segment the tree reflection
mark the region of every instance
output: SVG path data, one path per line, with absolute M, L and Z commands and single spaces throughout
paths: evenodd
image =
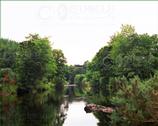
M 68 105 L 63 102 L 63 97 L 61 93 L 60 92 L 60 97 L 59 94 L 55 94 L 53 97 L 49 98 L 44 97 L 44 95 L 42 94 L 29 94 L 22 97 L 18 99 L 19 103 L 18 103 L 14 106 L 9 106 L 7 113 L 6 114 L 3 110 L 2 114 L 1 121 L 2 126 L 13 126 L 11 125 L 18 126 L 62 126 L 64 122 L 66 117 L 67 106 Z M 56 96 L 56 98 L 52 98 L 55 96 Z M 4 106 L 3 108 L 5 108 Z

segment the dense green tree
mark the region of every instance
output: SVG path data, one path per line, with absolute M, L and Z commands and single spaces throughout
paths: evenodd
M 158 50 L 157 44 L 158 42 L 158 37 L 154 36 L 149 36 L 148 34 L 144 34 L 140 35 L 136 33 L 132 32 L 135 30 L 131 27 L 125 32 L 122 32 L 120 33 L 111 40 L 112 45 L 111 56 L 114 62 L 114 71 L 116 71 L 115 74 L 117 76 L 125 76 L 129 78 L 134 77 L 132 76 L 137 75 L 141 78 L 144 79 L 148 78 L 154 74 L 155 70 L 157 70 L 158 68 L 156 64 L 158 63 L 158 59 L 157 54 L 154 53 Z M 123 29 L 125 29 L 124 26 Z M 123 34 L 127 33 L 126 34 L 126 35 Z
M 144 81 L 137 77 L 132 78 L 134 79 L 127 80 L 127 78 L 116 78 L 114 84 L 117 84 L 117 91 L 113 92 L 113 96 L 111 99 L 112 103 L 120 107 L 111 115 L 111 116 L 112 122 L 111 120 L 112 125 L 133 125 L 137 126 L 142 125 L 149 125 L 149 123 L 156 126 L 158 123 L 158 111 L 155 109 L 157 109 L 158 99 L 157 95 L 158 91 L 158 84 L 157 86 L 158 78 L 158 74 L 156 73 L 153 77 L 148 80 Z
M 66 63 L 66 59 L 62 51 L 63 50 L 57 49 L 55 49 L 51 52 L 53 52 L 53 57 L 55 61 L 57 68 L 56 72 L 56 76 L 62 79 L 64 79 L 65 72 L 66 68 L 65 67 Z
M 111 59 L 110 56 L 110 52 L 111 48 L 110 46 L 106 46 L 102 48 L 101 48 L 94 58 L 93 59 L 91 63 L 89 63 L 87 71 L 87 76 L 88 80 L 92 83 L 93 91 L 95 93 L 99 92 L 100 88 L 102 92 L 102 93 L 106 95 L 108 94 L 108 85 L 109 79 L 112 75 L 113 74 L 112 69 L 112 64 L 113 64 Z
M 4 98 L 7 99 L 9 101 L 13 101 L 13 98 L 14 100 L 16 96 L 17 80 L 16 63 L 16 54 L 19 46 L 17 42 L 11 40 L 0 38 L 0 104 L 2 104 L 2 97 L 6 95 L 8 95 L 8 96 Z
M 77 74 L 74 79 L 74 83 L 76 84 L 79 91 L 80 92 L 82 93 L 83 91 L 83 83 L 82 82 L 85 76 L 83 75 L 85 74 Z
M 109 82 L 110 78 L 118 77 L 122 77 L 124 76 L 128 78 L 132 78 L 136 75 L 140 77 L 141 79 L 145 79 L 149 78 L 154 75 L 155 71 L 158 70 L 158 56 L 156 52 L 157 52 L 158 48 L 158 36 L 156 35 L 141 34 L 141 35 L 136 33 L 134 27 L 130 25 L 122 25 L 121 30 L 122 31 L 118 32 L 112 36 L 110 41 L 108 45 L 100 49 L 91 62 L 89 63 L 86 74 L 88 79 L 91 83 L 94 94 L 101 91 L 103 95 L 108 95 L 109 93 Z
M 66 71 L 67 73 L 66 68 L 66 59 L 62 51 L 63 50 L 56 49 L 55 48 L 52 52 L 54 60 L 55 60 L 56 68 L 57 66 L 56 71 L 54 77 L 55 75 L 54 80 L 54 82 L 56 86 L 56 89 L 61 90 L 63 86 L 63 84 L 66 82 L 64 82 L 66 78 L 65 77 Z
M 19 79 L 21 84 L 25 86 L 32 85 L 30 86 L 34 86 L 44 79 L 48 79 L 43 77 L 51 76 L 55 73 L 56 67 L 56 66 L 55 62 L 53 58 L 52 51 L 48 38 L 41 38 L 37 35 L 31 35 L 27 38 L 28 40 L 21 43 L 20 44 L 20 48 L 18 52 L 18 61 L 17 65 L 19 66 Z
M 74 82 L 75 76 L 78 74 L 85 74 L 86 73 L 86 69 L 87 65 L 86 63 L 83 65 L 73 65 L 67 66 L 67 72 L 68 70 L 66 77 L 67 75 L 67 81 L 68 79 L 69 83 L 73 84 Z
M 0 68 L 10 68 L 14 69 L 15 68 L 16 58 L 16 53 L 18 49 L 18 43 L 14 41 L 6 39 L 0 38 Z
M 111 120 L 111 125 L 139 125 L 144 124 L 145 121 L 154 122 L 157 124 L 156 119 L 157 121 L 157 114 L 155 111 L 155 105 L 158 102 L 156 97 L 157 93 L 157 74 L 153 77 L 155 73 L 158 69 L 158 35 L 139 34 L 135 32 L 134 26 L 129 25 L 122 25 L 121 30 L 112 36 L 110 41 L 108 45 L 100 49 L 91 62 L 89 63 L 86 75 L 90 83 L 93 90 L 92 91 L 95 103 L 100 104 L 117 106 L 117 110 L 110 116 Z M 153 117 L 151 113 L 154 113 L 155 117 Z M 103 118 L 98 116 L 98 119 Z
M 18 44 L 17 42 L 6 39 L 2 39 L 1 37 L 0 42 L 0 83 L 14 83 L 15 85 L 16 81 L 16 72 L 15 74 L 16 68 L 15 66 L 16 62 L 16 53 L 18 49 Z

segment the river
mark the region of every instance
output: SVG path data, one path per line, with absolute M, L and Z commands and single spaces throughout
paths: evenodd
M 2 126 L 97 126 L 98 122 L 99 122 L 97 118 L 91 113 L 86 113 L 84 110 L 86 103 L 84 99 L 76 98 L 71 99 L 58 96 L 55 97 L 55 99 L 46 100 L 43 99 L 44 95 L 40 95 L 38 94 L 35 96 L 31 95 L 24 96 L 20 98 L 17 99 L 19 100 L 11 101 L 12 102 L 3 101 L 1 105 L 2 111 L 1 109 L 0 124 Z
M 92 113 L 88 113 L 88 115 L 84 110 L 84 106 L 85 108 L 86 102 L 83 100 L 76 100 L 74 99 L 71 103 L 67 103 L 69 104 L 69 108 L 67 112 L 67 116 L 63 126 L 97 126 L 97 123 L 98 121 Z

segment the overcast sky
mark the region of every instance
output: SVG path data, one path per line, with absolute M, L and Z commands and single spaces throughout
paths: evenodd
M 158 1 L 153 2 L 145 1 L 140 2 L 132 1 L 125 2 L 117 1 L 110 2 L 106 1 L 74 1 L 76 2 L 70 1 L 65 2 L 63 1 L 58 2 L 56 1 L 26 1 L 21 1 L 16 2 L 6 1 L 2 1 L 1 24 L 1 37 L 10 39 L 18 41 L 23 41 L 29 33 L 37 33 L 41 36 L 49 36 L 52 44 L 52 48 L 58 48 L 62 49 L 69 64 L 83 64 L 87 60 L 91 60 L 99 49 L 104 46 L 108 42 L 110 38 L 115 32 L 120 30 L 121 24 L 129 24 L 133 25 L 138 33 L 158 34 Z

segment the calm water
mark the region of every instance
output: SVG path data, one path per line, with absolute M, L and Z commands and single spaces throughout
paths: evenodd
M 63 126 L 97 126 L 97 123 L 98 121 L 92 113 L 85 114 L 87 113 L 84 110 L 85 104 L 86 104 L 84 100 L 75 100 L 73 101 L 71 102 L 73 103 L 69 103 L 69 108 L 67 112 L 67 116 Z
M 0 124 L 2 126 L 97 126 L 98 121 L 92 113 L 88 113 L 88 115 L 84 110 L 84 108 L 86 103 L 84 100 L 80 99 L 73 99 L 64 98 L 60 95 L 56 95 L 55 98 L 49 99 L 51 100 L 45 99 L 45 98 L 43 94 L 39 95 L 40 94 L 36 95 L 28 95 L 14 101 L 8 102 L 4 100 L 1 105 L 2 111 L 1 109 Z

